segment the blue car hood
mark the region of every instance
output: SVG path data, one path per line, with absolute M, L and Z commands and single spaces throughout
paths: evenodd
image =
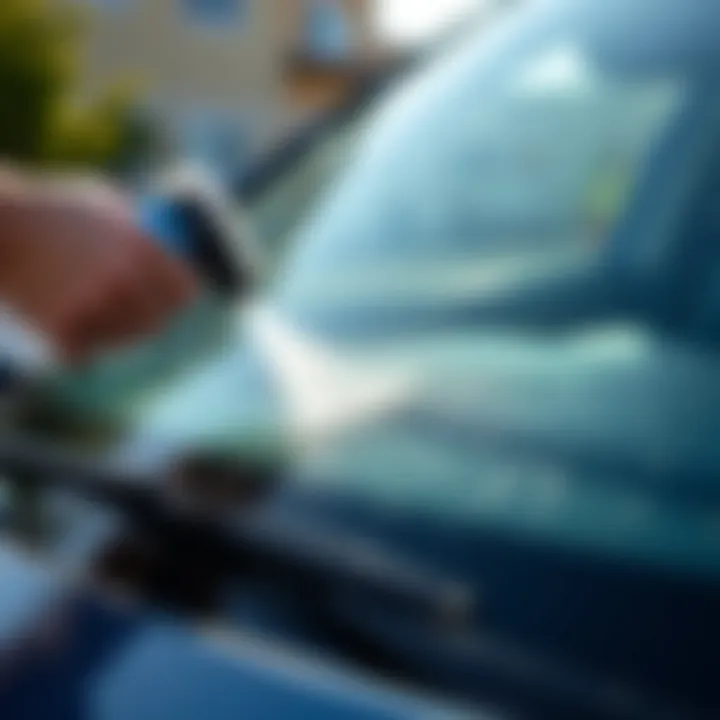
M 269 645 L 254 638 L 215 631 L 188 628 L 165 616 L 70 588 L 60 579 L 21 555 L 4 548 L 0 550 L 0 656 L 5 660 L 0 690 L 0 717 L 32 720 L 156 720 L 167 717 L 176 720 L 214 720 L 299 718 L 362 720 L 465 717 L 464 713 L 389 690 L 375 681 L 326 667 L 320 660 L 300 656 L 291 649 Z

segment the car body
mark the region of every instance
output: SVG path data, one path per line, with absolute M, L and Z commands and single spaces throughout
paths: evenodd
M 347 173 L 295 235 L 293 255 L 259 305 L 243 312 L 222 350 L 171 388 L 143 401 L 116 451 L 126 461 L 161 464 L 180 451 L 240 461 L 257 448 L 282 459 L 281 482 L 251 508 L 253 521 L 321 537 L 340 548 L 362 541 L 390 563 L 412 562 L 437 587 L 449 576 L 470 599 L 458 622 L 438 625 L 405 609 L 384 605 L 346 579 L 331 591 L 289 592 L 284 582 L 230 587 L 221 615 L 226 626 L 249 627 L 278 642 L 290 641 L 476 706 L 527 718 L 713 718 L 720 708 L 715 669 L 720 629 L 720 548 L 717 433 L 720 417 L 720 373 L 717 368 L 714 196 L 716 180 L 720 12 L 701 0 L 533 3 L 478 42 L 474 37 L 403 85 L 376 113 L 347 158 Z

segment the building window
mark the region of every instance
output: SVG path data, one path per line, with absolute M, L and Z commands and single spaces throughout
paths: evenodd
M 197 108 L 185 113 L 180 129 L 180 150 L 184 156 L 200 162 L 222 175 L 226 174 L 231 175 L 242 168 L 250 153 L 251 121 L 249 116 L 243 119 L 236 114 L 219 109 Z
M 183 0 L 186 11 L 193 21 L 213 26 L 220 27 L 230 24 L 237 25 L 244 22 L 248 13 L 249 5 L 249 0 Z
M 306 18 L 305 38 L 309 53 L 316 58 L 326 60 L 339 60 L 347 57 L 351 49 L 351 32 L 345 9 L 340 0 L 309 0 Z

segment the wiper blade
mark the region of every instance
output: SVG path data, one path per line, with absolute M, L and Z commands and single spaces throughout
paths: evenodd
M 331 530 L 272 520 L 262 514 L 243 513 L 220 519 L 173 501 L 169 492 L 170 480 L 165 476 L 126 472 L 114 467 L 108 467 L 81 455 L 36 442 L 19 439 L 0 440 L 0 472 L 38 486 L 68 491 L 120 511 L 131 521 L 160 534 L 171 546 L 174 541 L 190 544 L 215 562 L 222 560 L 230 576 L 247 572 L 249 567 L 267 576 L 295 583 L 309 589 L 302 599 L 326 598 L 328 593 L 351 593 L 388 608 L 416 616 L 427 623 L 457 626 L 470 622 L 473 611 L 473 594 L 468 588 L 397 556 L 387 550 Z

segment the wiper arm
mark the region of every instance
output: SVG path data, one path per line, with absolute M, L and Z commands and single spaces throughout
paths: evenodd
M 43 487 L 68 491 L 119 511 L 132 522 L 157 533 L 172 547 L 175 542 L 199 551 L 215 563 L 221 561 L 229 576 L 240 575 L 253 568 L 265 576 L 296 583 L 309 591 L 304 597 L 327 597 L 327 593 L 348 592 L 433 624 L 460 626 L 469 621 L 473 610 L 473 595 L 466 587 L 372 545 L 337 532 L 272 520 L 261 514 L 239 513 L 229 518 L 213 517 L 190 506 L 176 504 L 168 490 L 171 484 L 169 477 L 126 472 L 53 447 L 19 439 L 6 439 L 0 442 L 0 472 Z

